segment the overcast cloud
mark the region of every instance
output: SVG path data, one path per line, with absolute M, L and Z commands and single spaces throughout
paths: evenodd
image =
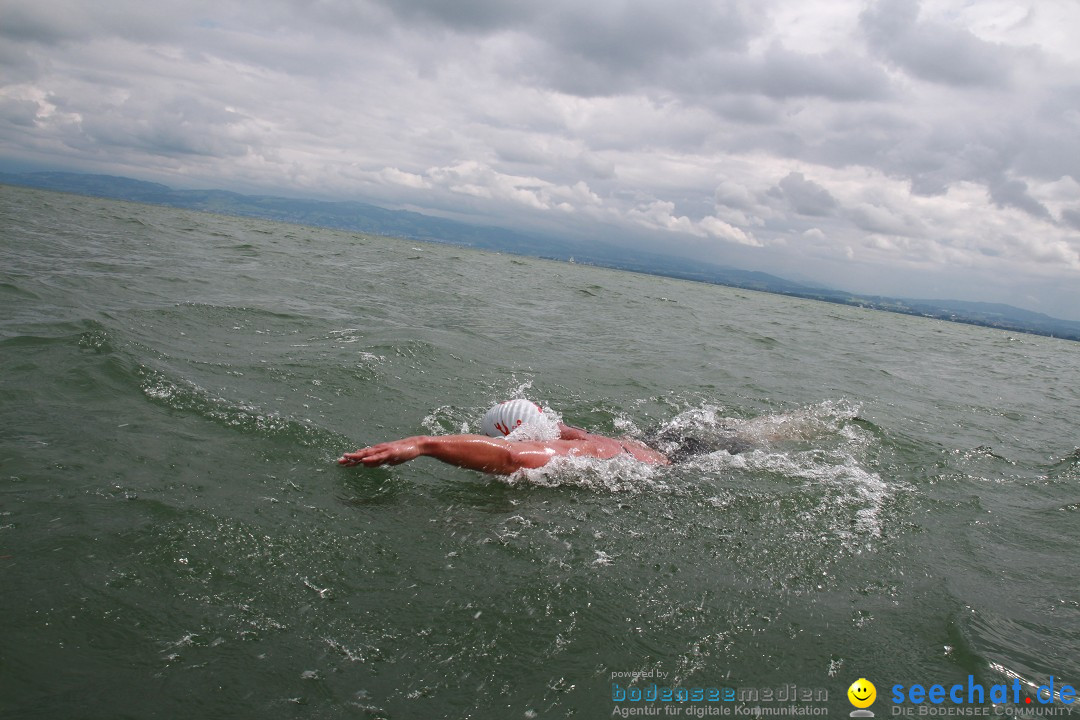
M 1080 320 L 1080 4 L 1073 0 L 1005 1 L 920 0 L 661 0 L 519 1 L 501 0 L 108 0 L 5 0 L 0 7 L 0 163 L 123 174 L 183 187 L 220 187 L 335 199 L 353 198 L 491 223 L 654 249 L 869 293 L 1007 302 Z

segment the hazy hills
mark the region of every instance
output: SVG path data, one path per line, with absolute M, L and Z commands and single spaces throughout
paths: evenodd
M 111 176 L 53 172 L 13 174 L 0 173 L 0 183 L 181 208 L 451 244 L 577 262 L 845 304 L 1058 337 L 1080 341 L 1080 322 L 1067 321 L 1003 304 L 942 300 L 920 300 L 858 295 L 836 290 L 811 287 L 762 272 L 747 271 L 654 253 L 632 252 L 599 242 L 576 243 L 549 236 L 474 225 L 407 211 L 391 210 L 360 202 L 332 202 L 246 195 L 220 190 L 176 190 L 164 185 Z

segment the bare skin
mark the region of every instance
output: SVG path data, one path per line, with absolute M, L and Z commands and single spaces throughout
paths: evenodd
M 479 435 L 415 436 L 378 444 L 343 455 L 338 461 L 340 465 L 349 467 L 361 464 L 368 467 L 400 464 L 422 456 L 428 456 L 456 466 L 495 474 L 510 474 L 518 470 L 544 467 L 552 458 L 560 456 L 609 459 L 626 453 L 640 462 L 657 465 L 667 465 L 670 461 L 661 453 L 633 440 L 612 438 L 592 433 L 560 424 L 561 439 L 548 441 L 513 441 Z

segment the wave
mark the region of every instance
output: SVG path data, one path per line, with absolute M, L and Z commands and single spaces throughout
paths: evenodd
M 35 323 L 24 326 L 16 333 L 0 339 L 0 347 L 9 350 L 17 350 L 27 348 L 46 348 L 56 346 L 73 346 L 86 350 L 92 350 L 98 352 L 111 352 L 112 348 L 108 341 L 109 329 L 103 323 L 93 320 L 77 320 L 46 323 Z
M 30 300 L 42 300 L 39 295 L 27 289 L 15 284 L 7 282 L 0 282 L 0 295 L 9 299 Z
M 1065 455 L 1059 460 L 1045 468 L 1046 478 L 1053 480 L 1059 480 L 1074 481 L 1080 478 L 1080 448 L 1076 448 L 1071 452 Z
M 169 377 L 163 372 L 143 365 L 138 370 L 140 388 L 147 397 L 174 410 L 193 414 L 231 429 L 268 438 L 288 440 L 304 447 L 343 447 L 349 443 L 343 436 L 321 428 L 308 419 L 297 419 L 248 403 L 232 401 L 214 394 L 192 382 Z
M 218 379 L 224 376 L 242 376 L 248 371 L 276 372 L 261 363 L 239 369 L 227 363 L 178 358 L 169 354 L 168 349 L 158 349 L 154 337 L 134 336 L 110 323 L 86 319 L 72 322 L 41 323 L 23 328 L 21 334 L 0 339 L 0 346 L 7 371 L 24 376 L 47 378 L 50 389 L 41 386 L 40 391 L 63 395 L 77 392 L 88 403 L 127 395 L 131 400 L 140 397 L 180 412 L 192 415 L 242 433 L 251 434 L 309 448 L 339 448 L 351 444 L 344 436 L 320 427 L 310 419 L 297 417 L 242 400 L 230 399 L 222 392 L 212 392 L 177 367 L 187 368 L 191 374 Z M 129 407 L 119 412 L 138 413 L 137 407 Z M 228 313 L 228 309 L 217 308 L 211 311 Z

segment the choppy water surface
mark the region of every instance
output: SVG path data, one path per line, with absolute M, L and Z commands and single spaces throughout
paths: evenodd
M 1080 344 L 665 279 L 440 246 L 3 187 L 0 191 L 0 629 L 0 712 L 13 717 L 217 717 L 526 718 L 611 716 L 613 673 L 652 672 L 673 686 L 826 688 L 831 715 L 847 714 L 846 687 L 861 676 L 877 683 L 879 717 L 891 684 L 965 682 L 1080 683 L 1080 605 L 1075 574 L 1080 545 L 1080 441 L 1075 428 Z M 344 450 L 403 435 L 478 431 L 480 414 L 497 400 L 526 395 L 593 431 L 647 438 L 692 438 L 703 451 L 667 469 L 624 461 L 569 461 L 511 478 L 494 478 L 425 460 L 387 469 L 341 469 L 332 462 Z

